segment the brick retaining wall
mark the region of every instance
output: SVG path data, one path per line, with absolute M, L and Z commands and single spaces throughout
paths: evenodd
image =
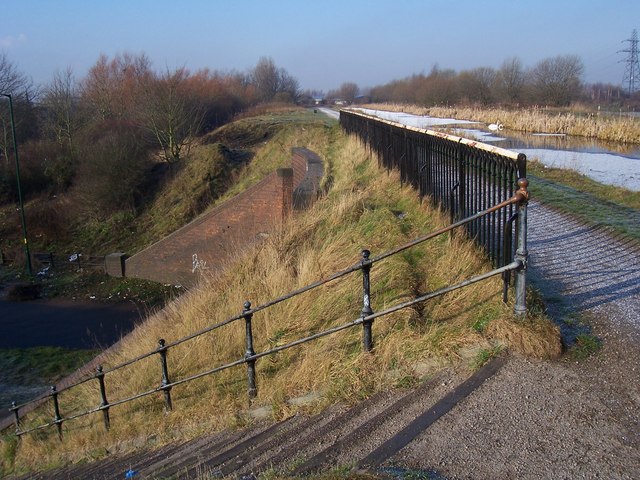
M 195 285 L 202 270 L 215 271 L 223 268 L 229 259 L 248 246 L 264 238 L 273 227 L 280 224 L 293 209 L 305 208 L 316 198 L 320 180 L 323 174 L 322 161 L 315 153 L 303 148 L 293 148 L 292 153 L 292 168 L 279 169 L 260 182 L 233 198 L 200 216 L 185 226 L 125 261 L 125 276 L 149 279 L 163 283 L 179 284 L 189 287 Z

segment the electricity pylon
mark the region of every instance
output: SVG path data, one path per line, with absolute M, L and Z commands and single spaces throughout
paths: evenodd
M 617 53 L 626 53 L 627 57 L 624 61 L 626 65 L 623 80 L 623 86 L 628 86 L 628 93 L 631 95 L 640 88 L 640 64 L 638 58 L 638 39 L 637 30 L 634 29 L 630 38 L 623 41 L 629 43 L 629 48 L 621 50 Z

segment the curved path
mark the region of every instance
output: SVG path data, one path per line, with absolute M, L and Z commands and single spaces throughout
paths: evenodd
M 579 327 L 580 318 L 584 316 L 603 345 L 600 352 L 579 363 L 568 356 L 559 361 L 535 361 L 515 357 L 497 374 L 454 410 L 425 432 L 396 456 L 392 463 L 414 468 L 435 469 L 448 478 L 640 478 L 640 255 L 636 246 L 628 241 L 614 239 L 605 232 L 581 224 L 538 203 L 531 203 L 529 222 L 530 277 L 546 298 L 552 318 L 565 325 L 569 338 Z

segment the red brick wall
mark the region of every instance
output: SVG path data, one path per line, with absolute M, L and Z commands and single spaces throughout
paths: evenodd
M 229 257 L 258 240 L 275 225 L 282 222 L 292 209 L 292 203 L 294 171 L 288 168 L 278 170 L 257 184 L 205 214 L 153 245 L 126 260 L 125 273 L 127 277 L 144 278 L 164 283 L 181 284 L 185 286 L 195 285 L 199 274 L 198 267 L 214 271 L 223 267 Z M 194 270 L 195 260 L 199 266 Z

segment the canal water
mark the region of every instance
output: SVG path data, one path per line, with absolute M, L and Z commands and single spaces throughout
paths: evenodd
M 365 112 L 389 120 L 411 126 L 436 130 L 445 130 L 449 133 L 523 153 L 531 160 L 539 160 L 544 166 L 575 170 L 601 183 L 618 186 L 634 191 L 640 191 L 640 145 L 619 144 L 565 135 L 543 134 L 525 134 L 500 128 L 499 130 L 491 130 L 488 125 L 477 122 L 455 119 L 446 119 L 385 111 L 360 109 Z

